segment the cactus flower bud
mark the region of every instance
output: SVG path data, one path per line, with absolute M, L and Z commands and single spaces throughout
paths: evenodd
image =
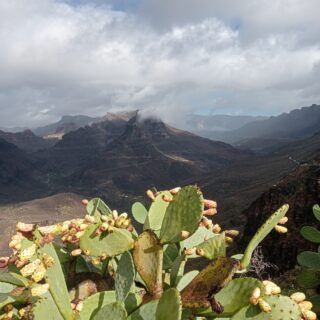
M 203 202 L 205 207 L 209 209 L 212 208 L 217 208 L 217 202 L 212 200 L 206 199 L 204 199 Z
M 32 262 L 24 266 L 20 271 L 23 277 L 31 276 L 33 274 L 36 269 L 41 263 L 40 259 L 37 259 Z
M 193 247 L 194 248 L 189 248 L 184 250 L 184 254 L 187 255 L 193 255 L 195 253 L 196 249 Z
M 31 288 L 31 295 L 35 297 L 36 296 L 41 296 L 48 292 L 49 288 L 49 284 L 45 283 L 47 284 L 41 284 L 35 285 L 35 286 Z
M 282 234 L 287 233 L 288 229 L 285 227 L 278 225 L 277 226 L 276 224 L 275 229 L 277 232 Z
M 180 236 L 184 239 L 188 238 L 190 236 L 190 232 L 185 230 L 183 230 L 182 232 L 181 230 Z
M 128 214 L 125 212 L 124 212 L 119 215 L 119 219 L 120 218 L 124 217 L 122 218 L 127 219 L 128 218 Z
M 201 248 L 197 248 L 196 250 L 196 254 L 200 256 L 204 256 L 205 255 L 205 251 Z
M 226 236 L 235 237 L 239 235 L 239 231 L 237 230 L 226 230 L 224 231 Z
M 46 269 L 43 263 L 42 263 L 38 266 L 37 266 L 34 272 L 31 277 L 35 282 L 39 282 L 45 277 L 46 273 Z
M 89 249 L 84 249 L 83 252 L 85 255 L 89 256 L 91 252 L 90 251 Z
M 301 292 L 297 292 L 293 293 L 290 297 L 292 300 L 299 304 L 299 303 L 303 302 L 306 298 L 305 294 Z
M 212 228 L 212 231 L 217 234 L 221 232 L 221 228 L 219 224 L 215 224 Z
M 261 294 L 261 289 L 258 287 L 256 287 L 252 292 L 250 299 L 250 303 L 254 305 L 257 305 L 258 303 L 258 299 L 260 298 Z
M 92 259 L 92 263 L 93 265 L 97 265 L 101 263 L 101 261 L 99 257 L 94 258 Z
M 85 217 L 85 221 L 92 224 L 96 222 L 95 217 L 90 215 L 86 215 Z
M 75 235 L 77 239 L 80 239 L 85 233 L 85 231 L 78 231 Z
M 212 216 L 217 214 L 217 210 L 214 208 L 209 208 L 211 209 L 206 209 L 208 210 L 203 211 L 203 215 L 206 216 Z
M 33 231 L 33 230 L 35 226 L 34 224 L 27 224 L 20 222 L 18 222 L 16 226 L 16 230 L 21 232 L 26 233 Z
M 168 202 L 168 203 L 172 202 L 173 199 L 170 197 L 166 195 L 163 195 L 162 197 L 163 201 Z
M 71 251 L 70 255 L 71 253 L 71 256 L 77 256 L 81 255 L 82 251 L 81 249 L 76 249 L 72 251 Z
M 272 284 L 267 284 L 266 286 L 265 284 L 264 290 L 264 294 L 270 296 L 268 295 L 272 295 L 272 291 L 274 287 L 275 286 L 270 285 Z
M 258 301 L 259 306 L 262 311 L 268 313 L 270 313 L 272 311 L 271 307 L 266 301 L 261 298 L 259 298 Z
M 77 303 L 76 306 L 75 310 L 79 312 L 81 312 L 83 308 L 83 302 L 81 301 Z
M 8 257 L 0 257 L 0 268 L 6 268 L 8 265 L 10 258 Z
M 227 244 L 232 244 L 234 240 L 233 239 L 233 238 L 226 236 L 225 235 L 225 240 Z
M 172 189 L 171 188 L 170 192 L 172 195 L 176 195 L 181 189 L 181 187 L 177 187 Z
M 109 226 L 108 222 L 103 222 L 100 227 L 101 230 L 103 231 L 107 231 Z
M 307 310 L 311 310 L 313 308 L 313 304 L 309 301 L 305 301 L 307 300 L 301 302 L 300 301 L 299 306 L 301 310 L 303 309 Z
M 301 311 L 304 319 L 307 320 L 316 320 L 317 318 L 316 312 L 315 314 L 313 311 L 309 310 L 302 309 Z
M 35 254 L 36 250 L 36 244 L 32 244 L 31 246 L 21 251 L 19 255 L 20 260 L 28 260 Z
M 81 202 L 84 206 L 87 206 L 89 202 L 89 200 L 87 199 L 82 199 Z
M 112 212 L 112 216 L 114 220 L 117 220 L 119 216 L 118 212 L 116 211 L 118 210 L 113 210 Z
M 43 262 L 46 267 L 48 267 L 48 268 L 53 266 L 54 264 L 54 258 L 49 255 L 45 253 L 44 252 L 42 259 L 43 257 Z
M 272 288 L 271 294 L 273 295 L 276 295 L 281 293 L 281 288 L 279 286 L 275 286 L 273 287 Z
M 155 200 L 155 196 L 153 192 L 149 189 L 149 190 L 146 191 L 146 195 L 153 201 Z
M 205 241 L 209 240 L 209 236 L 207 235 L 205 236 L 204 237 L 204 241 Z
M 288 217 L 284 216 L 286 217 L 281 218 L 278 223 L 282 225 L 287 223 L 288 221 Z

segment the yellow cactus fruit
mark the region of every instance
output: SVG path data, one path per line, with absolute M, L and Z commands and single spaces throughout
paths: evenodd
M 46 273 L 46 269 L 43 263 L 42 263 L 38 266 L 37 266 L 31 278 L 36 282 L 39 282 L 45 277 Z
M 196 249 L 193 247 L 194 248 L 189 248 L 184 250 L 185 255 L 192 255 L 195 253 Z
M 306 298 L 305 294 L 301 292 L 297 292 L 293 293 L 290 297 L 292 300 L 299 304 L 299 303 L 303 302 Z
M 209 208 L 211 209 L 204 210 L 203 213 L 204 216 L 213 216 L 217 214 L 217 212 L 216 208 Z
M 41 263 L 40 259 L 36 259 L 36 260 L 24 266 L 20 271 L 22 275 L 22 276 L 27 277 L 32 275 L 37 267 L 41 264 Z
M 272 311 L 271 307 L 266 301 L 261 298 L 259 298 L 258 301 L 259 306 L 262 311 L 268 313 L 270 313 Z
M 272 295 L 276 295 L 281 293 L 281 288 L 278 286 L 274 286 L 272 289 L 271 293 Z
M 119 216 L 118 212 L 116 211 L 118 210 L 113 210 L 112 212 L 112 216 L 114 220 L 117 220 Z
M 301 309 L 310 310 L 313 308 L 313 304 L 309 301 L 303 301 L 299 303 L 299 306 Z
M 316 320 L 317 318 L 316 312 L 315 314 L 313 311 L 309 310 L 302 309 L 301 311 L 304 319 L 307 320 Z
M 196 249 L 196 254 L 200 256 L 204 256 L 205 253 L 203 249 L 199 248 Z
M 189 232 L 185 230 L 183 230 L 182 232 L 181 230 L 180 236 L 184 239 L 188 238 L 190 236 L 190 232 Z
M 173 199 L 169 196 L 167 195 L 163 195 L 162 197 L 163 201 L 168 202 L 172 202 Z
M 177 187 L 172 189 L 171 188 L 170 192 L 172 195 L 176 195 L 181 189 L 181 187 Z
M 206 199 L 204 199 L 203 202 L 205 207 L 209 209 L 212 208 L 217 208 L 217 202 L 212 200 Z
M 87 214 L 85 217 L 85 221 L 92 224 L 96 222 L 95 217 Z
M 288 232 L 288 229 L 285 227 L 278 225 L 276 225 L 275 228 L 275 230 L 279 233 L 283 234 Z
M 234 240 L 233 239 L 233 238 L 226 236 L 225 235 L 225 240 L 227 244 L 232 244 Z
M 235 237 L 239 235 L 239 231 L 237 230 L 226 230 L 224 231 L 226 236 Z
M 153 202 L 155 200 L 155 196 L 153 192 L 151 190 L 147 190 L 146 193 L 146 194 Z
M 71 253 L 71 256 L 80 256 L 82 252 L 82 250 L 80 249 L 76 249 L 72 251 L 71 251 L 70 255 Z
M 250 303 L 254 305 L 257 305 L 258 303 L 258 301 L 261 295 L 261 289 L 258 287 L 256 287 L 252 292 L 251 296 L 250 297 Z
M 274 286 L 270 284 L 266 284 L 264 287 L 264 294 L 269 296 L 270 295 L 272 294 L 272 289 L 273 291 Z
M 32 287 L 31 290 L 31 294 L 33 297 L 40 296 L 41 296 L 48 292 L 49 288 L 49 284 L 45 283 L 47 284 L 38 284 Z
M 48 268 L 48 267 L 52 267 L 54 264 L 54 258 L 49 255 L 45 253 L 43 255 L 43 261 L 44 265 Z
M 287 223 L 288 221 L 288 217 L 284 216 L 286 217 L 281 218 L 278 223 L 281 225 L 283 225 Z
M 35 226 L 34 224 L 27 224 L 20 222 L 18 222 L 16 226 L 16 230 L 22 232 L 26 233 L 29 232 L 33 231 L 33 230 Z
M 212 231 L 217 234 L 221 232 L 221 228 L 219 224 L 215 224 L 214 226 L 213 224 Z
M 28 260 L 35 254 L 36 250 L 36 244 L 32 244 L 31 246 L 21 251 L 19 255 L 20 260 Z

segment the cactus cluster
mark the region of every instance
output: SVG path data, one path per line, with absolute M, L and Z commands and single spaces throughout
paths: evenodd
M 297 258 L 298 262 L 303 268 L 301 272 L 297 278 L 299 286 L 306 290 L 309 295 L 312 302 L 317 312 L 320 312 L 320 295 L 317 291 L 320 285 L 320 246 L 319 246 L 317 252 L 307 251 L 300 253 Z M 301 230 L 301 235 L 307 240 L 311 242 L 316 244 L 320 244 L 320 232 L 317 228 L 310 226 L 304 226 Z M 315 218 L 320 222 L 320 208 L 318 204 L 313 207 L 313 213 Z
M 0 266 L 8 269 L 0 273 L 0 319 L 73 320 L 127 319 L 134 320 L 225 319 L 238 320 L 242 319 L 309 320 L 315 319 L 311 303 L 297 294 L 290 297 L 281 294 L 281 290 L 276 284 L 247 277 L 236 277 L 240 273 L 245 273 L 250 263 L 253 250 L 273 229 L 279 232 L 288 231 L 283 225 L 286 221 L 285 214 L 289 206 L 284 206 L 274 213 L 258 231 L 243 254 L 232 257 L 227 257 L 227 250 L 239 232 L 235 230 L 223 230 L 219 225 L 212 222 L 212 218 L 217 212 L 217 202 L 204 199 L 198 186 L 188 186 L 165 191 L 146 191 L 151 203 L 148 211 L 141 202 L 132 205 L 132 215 L 143 231 L 139 235 L 127 214 L 112 210 L 100 199 L 82 200 L 88 211 L 85 217 L 48 226 L 18 223 L 9 245 L 12 250 L 11 256 L 0 258 Z M 202 270 L 195 269 L 187 272 L 186 264 L 197 265 L 196 258 L 208 263 Z

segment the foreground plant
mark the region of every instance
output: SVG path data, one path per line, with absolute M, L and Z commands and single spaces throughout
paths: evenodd
M 281 295 L 281 290 L 276 284 L 247 277 L 233 278 L 238 273 L 245 273 L 250 264 L 252 253 L 262 240 L 274 229 L 281 233 L 288 231 L 283 225 L 288 206 L 284 205 L 267 220 L 250 242 L 243 255 L 227 257 L 226 251 L 238 234 L 236 230 L 222 230 L 218 224 L 214 224 L 210 218 L 217 213 L 217 205 L 215 201 L 203 199 L 201 191 L 195 185 L 160 192 L 146 191 L 152 202 L 148 211 L 140 202 L 132 205 L 132 215 L 144 230 L 138 235 L 127 214 L 111 210 L 100 198 L 84 202 L 89 213 L 82 219 L 76 219 L 49 226 L 17 223 L 17 231 L 9 245 L 13 252 L 11 256 L 1 258 L 0 263 L 9 270 L 0 274 L 0 319 L 11 319 L 98 320 L 102 319 L 163 320 L 193 319 L 197 317 L 209 319 L 261 319 L 286 320 L 315 319 L 311 304 L 297 294 L 291 298 Z M 200 258 L 208 260 L 205 269 L 185 272 L 186 263 L 194 262 Z

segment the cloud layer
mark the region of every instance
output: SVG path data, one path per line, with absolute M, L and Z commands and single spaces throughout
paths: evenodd
M 125 1 L 102 2 L 39 0 L 11 0 L 0 2 L 0 126 L 26 125 L 33 126 L 50 122 L 65 114 L 78 114 L 101 115 L 108 111 L 139 108 L 168 120 L 177 121 L 183 113 L 197 112 L 228 113 L 276 114 L 296 107 L 320 102 L 320 39 L 318 35 L 320 20 L 316 15 L 320 10 L 319 0 L 289 0 L 261 1 L 245 0 L 241 1 L 187 0 L 142 0 L 130 5 Z

